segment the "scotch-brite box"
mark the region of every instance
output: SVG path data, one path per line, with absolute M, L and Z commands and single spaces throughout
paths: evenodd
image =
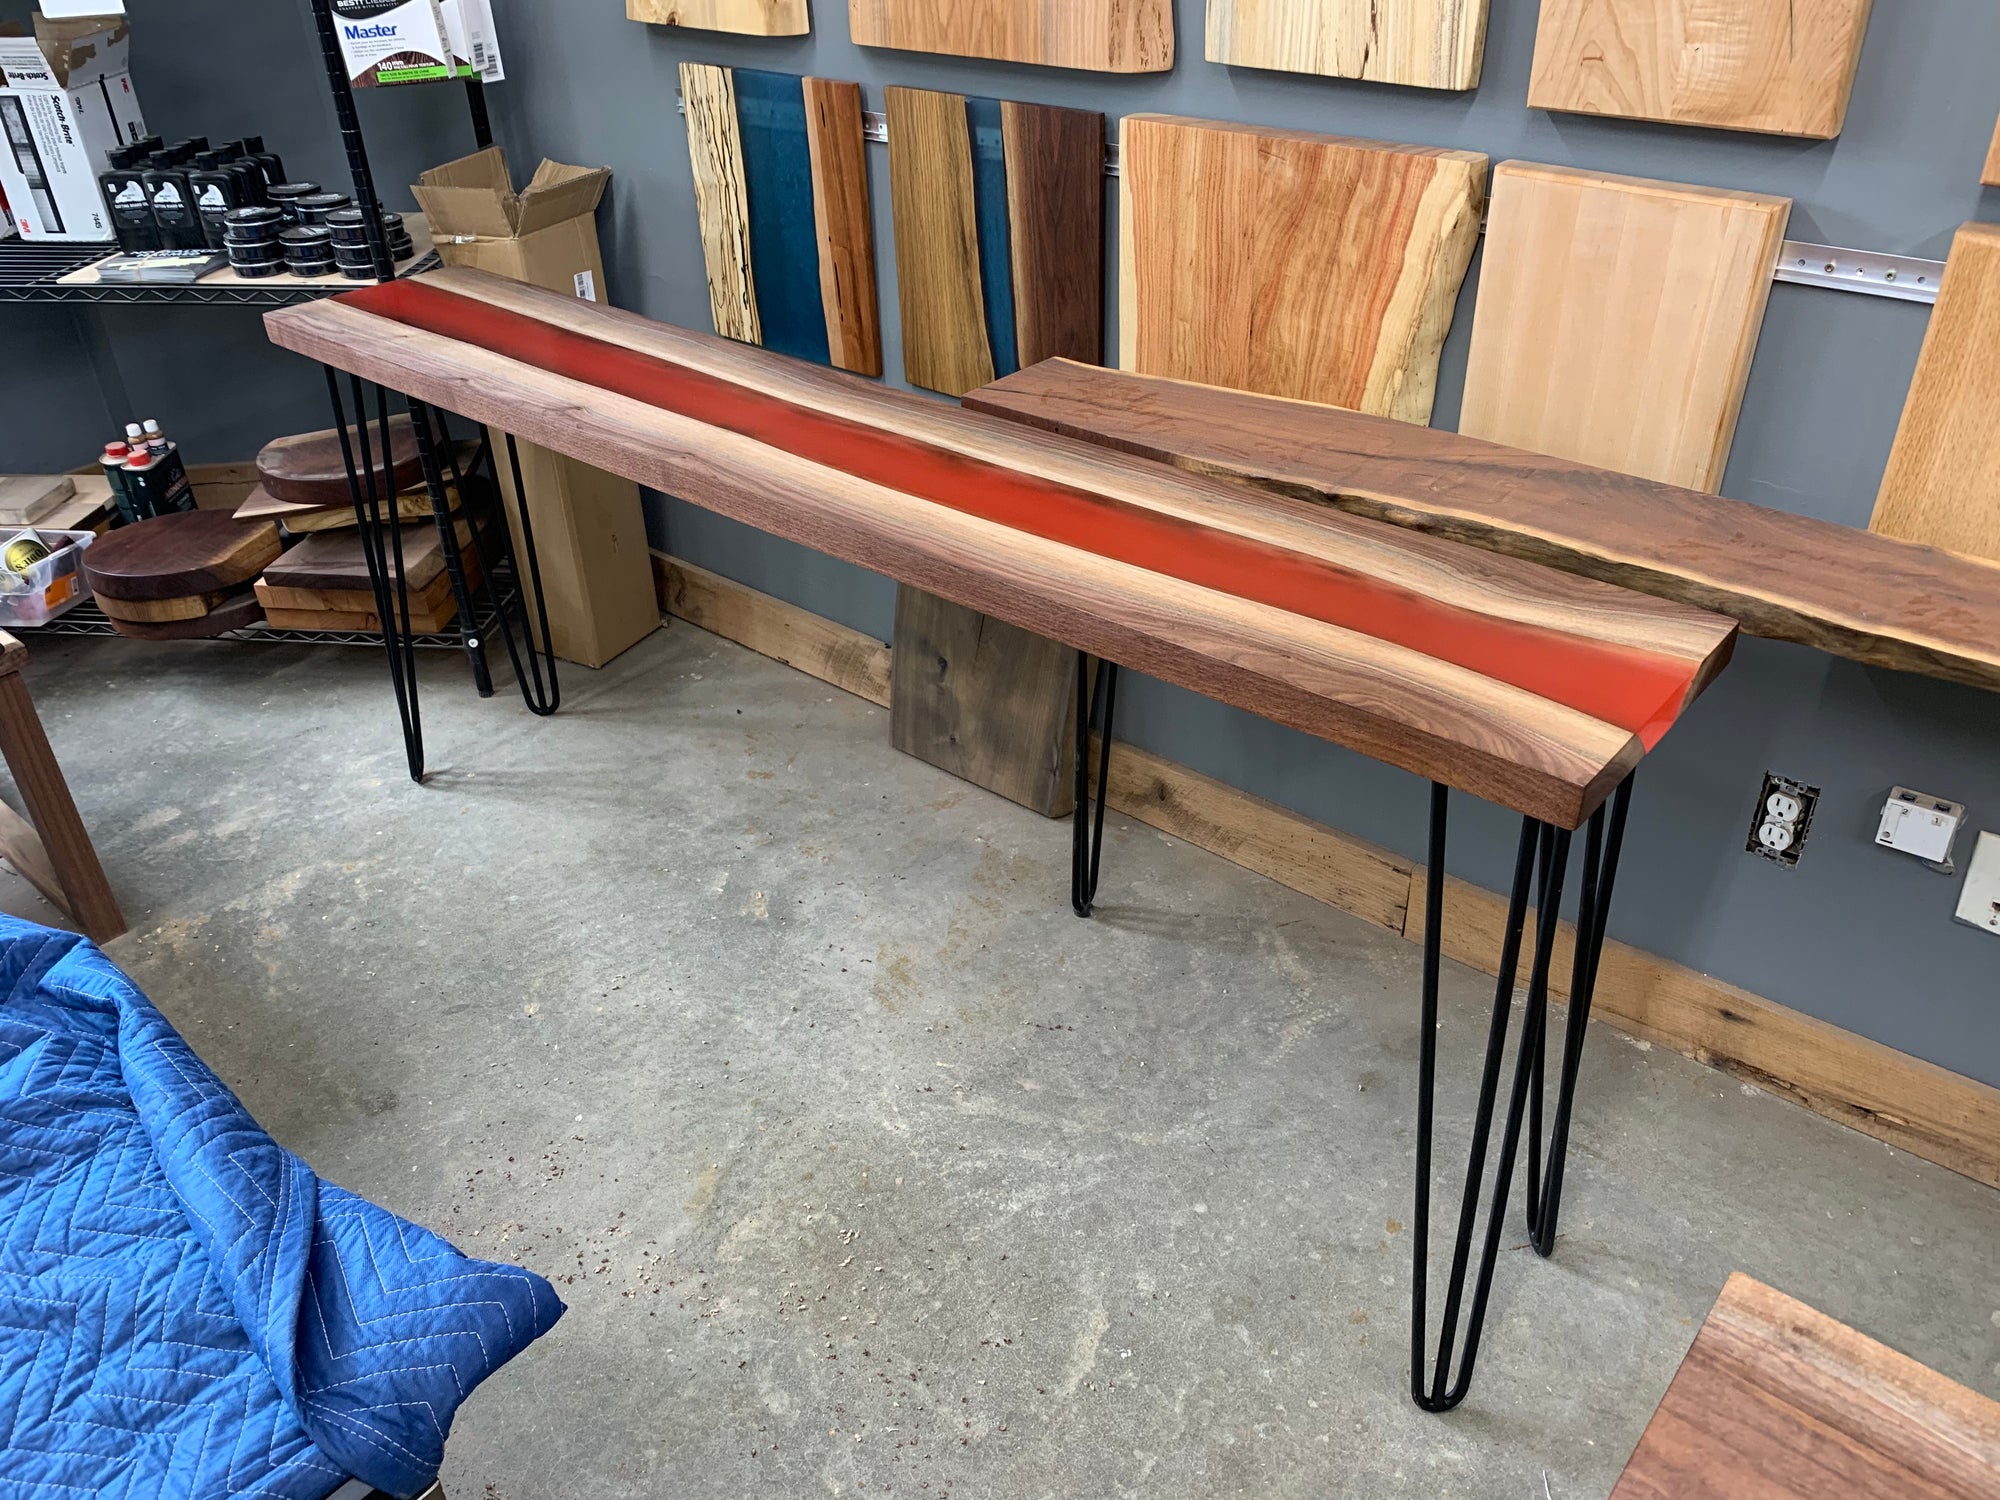
M 0 626 L 40 626 L 63 614 L 92 596 L 81 567 L 83 552 L 97 538 L 94 532 L 31 528 L 52 551 L 50 555 L 18 575 L 0 568 Z M 10 531 L 5 539 L 20 534 Z
M 334 18 L 350 80 L 358 88 L 447 79 L 456 73 L 440 0 L 331 0 Z

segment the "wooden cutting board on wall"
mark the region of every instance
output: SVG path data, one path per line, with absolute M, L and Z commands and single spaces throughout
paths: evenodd
M 1982 184 L 1989 186 L 2000 187 L 2000 126 L 1996 126 L 1996 131 L 1988 153 L 1982 174 Z
M 1103 340 L 1104 125 L 1102 114 L 890 86 L 885 93 L 906 378 L 913 384 L 957 397 L 1023 366 L 1055 355 L 1100 363 Z
M 1542 0 L 1529 95 L 1530 107 L 1826 139 L 1841 131 L 1873 0 L 1551 0 Z
M 810 34 L 809 0 L 627 0 L 627 19 L 642 22 L 762 36 L 793 36 Z
M 1094 113 L 890 86 L 885 92 L 906 379 L 916 385 L 958 396 L 1023 367 L 1058 355 L 1097 364 L 1103 357 L 1104 118 Z M 910 587 L 898 589 L 891 724 L 895 748 L 1052 817 L 1073 806 L 1073 784 L 1062 768 L 1076 672 L 1074 653 L 1024 631 Z
M 1206 56 L 1217 63 L 1449 90 L 1471 90 L 1479 84 L 1488 16 L 1487 0 L 1329 0 L 1208 0 Z
M 1871 524 L 1876 533 L 2000 562 L 2000 224 L 1969 223 L 1955 239 Z
M 681 78 L 704 256 L 716 330 L 721 334 L 869 376 L 883 372 L 860 88 L 856 83 L 683 62 Z
M 1469 435 L 1713 494 L 1721 484 L 1791 207 L 1790 199 L 1513 162 L 1496 166 L 1460 428 Z
M 1432 413 L 1439 355 L 1478 234 L 1488 159 L 1482 154 L 1155 115 L 1134 115 L 1123 121 L 1121 160 L 1121 366 L 1127 370 L 1331 404 L 1422 424 Z
M 1175 37 L 1172 0 L 848 0 L 852 39 L 858 44 L 1095 71 L 1134 73 L 1171 71 L 1175 61 Z

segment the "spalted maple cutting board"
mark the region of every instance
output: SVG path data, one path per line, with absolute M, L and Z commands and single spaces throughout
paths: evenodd
M 2000 562 L 2000 225 L 1969 223 L 1955 239 L 1870 527 L 1877 533 Z
M 807 0 L 627 0 L 627 18 L 642 22 L 762 36 L 792 36 L 809 34 L 811 27 Z
M 860 88 L 855 83 L 683 62 L 680 72 L 702 240 L 716 330 L 723 335 L 863 374 L 880 375 L 882 358 Z
M 1096 113 L 892 87 L 886 93 L 906 379 L 917 385 L 959 396 L 1007 373 L 1058 356 L 1097 363 L 1103 347 L 1104 120 Z M 895 747 L 1047 815 L 1062 815 L 1073 803 L 1073 784 L 1059 769 L 1075 674 L 1074 655 L 1026 632 L 911 587 L 898 590 L 891 725 Z
M 1488 15 L 1488 0 L 1207 0 L 1207 58 L 1218 63 L 1449 90 L 1470 90 L 1479 84 Z
M 1439 356 L 1478 233 L 1488 159 L 1482 154 L 1155 115 L 1135 115 L 1123 121 L 1121 157 L 1121 366 L 1127 370 L 1326 403 L 1423 424 L 1432 412 Z
M 1508 161 L 1495 169 L 1460 432 L 1520 448 L 1712 493 L 1721 483 L 1791 206 L 1789 199 Z
M 1172 0 L 849 0 L 850 29 L 856 44 L 1087 70 L 1126 73 L 1170 71 L 1174 65 L 1175 41 Z
M 1840 134 L 1873 0 L 1543 0 L 1528 100 L 1531 107 L 1826 139 Z

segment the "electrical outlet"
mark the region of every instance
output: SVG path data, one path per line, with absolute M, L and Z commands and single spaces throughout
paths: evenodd
M 1746 848 L 1750 852 L 1788 867 L 1796 866 L 1802 853 L 1821 794 L 1820 789 L 1774 774 L 1767 773 L 1752 820 Z
M 1983 931 L 2000 935 L 2000 834 L 1987 832 L 1981 834 L 1975 848 L 1956 913 L 1958 920 Z

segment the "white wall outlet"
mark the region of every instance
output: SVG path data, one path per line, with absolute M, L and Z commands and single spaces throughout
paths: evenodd
M 1942 873 L 1953 873 L 1952 850 L 1965 818 L 1965 806 L 1896 786 L 1885 805 L 1876 840 L 1879 845 L 1912 855 Z
M 1956 913 L 1958 921 L 2000 936 L 2000 834 L 1986 832 L 1981 834 L 1975 848 Z
M 1821 794 L 1820 789 L 1773 774 L 1767 773 L 1751 823 L 1747 851 L 1789 867 L 1798 863 Z

